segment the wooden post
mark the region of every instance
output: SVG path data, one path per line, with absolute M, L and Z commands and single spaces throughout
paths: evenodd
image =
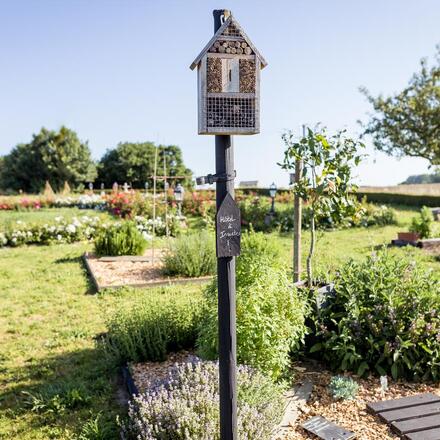
M 235 271 L 235 257 L 225 257 L 217 259 L 218 279 L 218 305 L 219 337 L 219 374 L 220 396 L 220 440 L 237 440 L 237 401 L 236 378 L 236 311 L 235 296 L 236 292 Z M 215 135 L 216 163 L 216 174 L 233 175 L 234 171 L 233 143 L 231 135 Z M 217 211 L 228 193 L 234 199 L 234 179 L 216 181 L 216 205 Z M 214 10 L 214 34 L 220 27 L 222 18 L 228 13 L 223 10 Z
M 301 198 L 295 194 L 294 199 L 294 259 L 293 263 L 294 271 L 294 283 L 301 281 L 301 246 L 302 212 L 302 205 Z M 295 184 L 299 182 L 302 176 L 302 171 L 303 165 L 301 160 L 296 160 L 295 165 L 295 177 L 294 182 Z M 305 125 L 302 126 L 303 132 L 303 138 L 305 135 Z
M 154 242 L 155 236 L 155 232 L 156 210 L 156 192 L 157 170 L 158 152 L 158 148 L 156 145 L 155 150 L 154 172 L 153 181 L 153 217 L 152 238 L 152 266 L 154 266 L 155 252 L 155 246 Z

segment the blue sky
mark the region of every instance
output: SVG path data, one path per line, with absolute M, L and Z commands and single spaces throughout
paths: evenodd
M 261 135 L 235 137 L 237 180 L 259 180 L 263 185 L 276 181 L 280 186 L 288 183 L 287 175 L 275 164 L 282 159 L 283 147 L 280 136 L 287 127 L 298 131 L 302 123 L 313 125 L 319 121 L 331 131 L 346 127 L 354 136 L 359 130 L 356 120 L 364 118 L 369 106 L 357 89 L 363 85 L 375 94 L 390 94 L 404 87 L 424 55 L 432 59 L 439 41 L 440 0 L 334 0 L 254 1 L 168 0 L 157 1 L 113 0 L 0 0 L 0 154 L 5 154 L 17 143 L 26 142 L 43 126 L 54 129 L 63 124 L 77 131 L 81 139 L 87 140 L 96 159 L 120 141 L 153 141 L 180 145 L 187 165 L 198 175 L 214 171 L 214 139 L 210 136 L 197 136 L 196 73 L 189 70 L 190 64 L 213 34 L 212 9 L 229 8 L 270 64 L 262 73 L 261 112 Z M 357 170 L 359 183 L 381 185 L 398 183 L 409 175 L 427 171 L 427 162 L 420 159 L 396 160 L 375 152 L 369 147 L 370 158 Z

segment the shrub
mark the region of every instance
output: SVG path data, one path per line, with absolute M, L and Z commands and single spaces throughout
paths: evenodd
M 164 267 L 163 272 L 167 275 L 179 275 L 187 277 L 198 277 L 215 273 L 216 269 L 216 258 L 214 236 L 203 230 L 201 233 L 194 233 L 182 236 L 172 242 L 164 258 Z
M 125 430 L 128 438 L 142 440 L 164 439 L 185 440 L 189 439 L 206 440 L 219 440 L 219 407 L 218 364 L 210 362 L 197 362 L 178 365 L 166 383 L 141 396 L 134 397 L 129 407 L 129 420 Z M 260 373 L 247 367 L 239 366 L 237 371 L 238 393 L 238 438 L 250 440 L 268 440 L 274 427 L 281 417 L 283 409 L 282 388 Z
M 256 368 L 274 378 L 279 378 L 289 364 L 289 354 L 298 344 L 305 333 L 304 319 L 306 306 L 304 301 L 293 287 L 286 270 L 275 257 L 277 253 L 276 247 L 262 234 L 251 232 L 244 235 L 242 241 L 242 254 L 237 260 L 237 272 L 236 276 L 237 286 L 236 308 L 237 314 L 237 353 L 239 362 Z M 218 355 L 217 287 L 216 280 L 204 290 L 207 304 L 206 314 L 200 329 L 198 344 L 199 353 L 204 358 L 214 360 Z
M 312 347 L 311 352 L 320 351 L 320 357 L 329 362 L 332 368 L 344 371 L 351 370 L 362 376 L 368 370 L 384 375 L 391 374 L 395 379 L 401 377 L 412 379 L 440 379 L 440 281 L 436 280 L 432 273 L 421 268 L 409 259 L 390 255 L 384 250 L 360 262 L 350 261 L 344 265 L 336 275 L 334 296 L 328 298 L 327 307 L 321 310 L 316 320 L 320 341 Z
M 363 200 L 362 207 L 359 224 L 366 227 L 372 226 L 376 226 L 397 225 L 397 214 L 395 210 L 385 205 L 378 206 L 371 203 L 367 203 L 365 197 Z
M 407 194 L 392 193 L 384 192 L 361 192 L 357 191 L 356 196 L 360 199 L 366 197 L 370 203 L 371 202 L 385 204 L 395 204 L 411 206 L 425 206 L 436 207 L 440 206 L 440 196 L 436 195 L 429 195 Z
M 412 222 L 410 227 L 410 231 L 420 234 L 420 238 L 429 238 L 431 235 L 431 229 L 434 218 L 431 210 L 425 206 L 421 210 L 419 216 L 412 219 Z
M 88 240 L 97 235 L 103 226 L 99 217 L 92 217 L 84 216 L 77 218 L 75 217 L 69 221 L 60 216 L 56 218 L 54 223 L 41 225 L 31 225 L 18 220 L 14 226 L 9 225 L 4 232 L 0 230 L 0 247 L 5 246 L 9 246 L 13 247 L 28 244 L 72 243 L 77 241 Z
M 201 294 L 193 291 L 188 294 L 178 290 L 161 290 L 124 306 L 120 306 L 107 322 L 108 331 L 104 340 L 104 347 L 109 354 L 115 357 L 116 361 L 121 363 L 131 361 L 137 362 L 146 360 L 155 361 L 164 360 L 169 352 L 194 347 L 197 335 L 197 330 L 201 319 L 203 307 L 203 299 Z
M 95 253 L 99 256 L 105 255 L 108 256 L 135 255 L 142 255 L 146 248 L 147 244 L 146 240 L 138 229 L 135 223 L 127 221 L 120 223 L 116 223 L 102 230 L 95 240 Z
M 329 386 L 329 390 L 333 398 L 337 400 L 341 399 L 346 400 L 350 400 L 355 399 L 358 392 L 359 387 L 357 383 L 352 378 L 340 376 L 335 376 L 331 378 Z

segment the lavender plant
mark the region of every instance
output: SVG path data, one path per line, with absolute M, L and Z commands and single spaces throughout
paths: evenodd
M 139 440 L 171 439 L 176 440 L 219 440 L 219 409 L 218 364 L 213 362 L 196 362 L 176 365 L 165 382 L 157 384 L 149 392 L 133 398 L 129 405 L 129 419 L 123 429 L 127 438 Z M 277 385 L 257 371 L 245 366 L 239 366 L 237 371 L 238 391 L 238 438 L 250 440 L 262 440 L 269 439 L 272 431 L 281 417 L 284 403 L 282 397 L 284 389 L 282 385 Z

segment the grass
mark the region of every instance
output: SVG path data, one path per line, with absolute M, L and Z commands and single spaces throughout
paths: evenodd
M 345 261 L 349 258 L 360 259 L 379 247 L 389 244 L 391 240 L 397 238 L 397 232 L 408 230 L 411 220 L 419 211 L 413 208 L 398 206 L 396 208 L 399 224 L 385 227 L 355 228 L 330 231 L 319 231 L 315 255 L 315 272 L 323 277 L 335 270 Z M 390 252 L 409 255 L 417 261 L 440 274 L 440 258 L 417 248 L 410 247 L 406 248 L 391 248 Z M 282 234 L 272 233 L 273 239 L 279 239 L 283 245 L 285 261 L 293 262 L 293 255 L 292 242 L 293 234 Z M 305 277 L 306 259 L 310 244 L 310 235 L 308 230 L 302 230 L 302 266 Z
M 117 438 L 116 416 L 124 414 L 125 409 L 118 404 L 118 385 L 115 367 L 97 350 L 95 342 L 97 336 L 106 331 L 106 319 L 117 308 L 128 305 L 144 295 L 160 295 L 169 288 L 152 290 L 138 289 L 123 289 L 90 296 L 91 288 L 80 259 L 81 253 L 92 248 L 90 244 L 77 243 L 69 245 L 35 246 L 0 249 L 0 339 L 1 343 L 0 364 L 0 438 L 27 440 L 104 438 L 110 440 Z M 359 228 L 319 233 L 316 260 L 317 271 L 325 274 L 334 269 L 349 257 L 360 258 L 395 237 L 399 230 L 406 229 L 416 212 L 406 208 L 398 208 L 401 225 L 365 229 Z M 78 215 L 78 211 L 61 209 L 33 212 L 0 212 L 0 224 L 19 215 L 43 221 L 57 215 Z M 397 254 L 409 253 L 422 264 L 432 268 L 440 275 L 440 261 L 418 249 L 392 249 Z M 282 243 L 285 262 L 292 262 L 292 234 L 270 236 Z M 303 256 L 305 260 L 309 242 L 308 231 L 303 231 Z M 185 286 L 178 289 L 200 289 L 200 286 Z M 101 431 L 102 437 L 86 434 Z
M 125 412 L 117 402 L 118 388 L 115 369 L 96 347 L 95 337 L 106 330 L 105 319 L 120 303 L 129 304 L 140 295 L 161 294 L 162 290 L 137 290 L 127 289 L 90 296 L 91 288 L 80 259 L 81 254 L 91 246 L 81 243 L 68 245 L 36 246 L 0 250 L 0 337 L 2 348 L 0 358 L 0 438 L 27 440 L 32 439 L 76 439 L 97 420 L 101 430 L 106 432 L 104 439 L 117 439 L 116 416 Z

